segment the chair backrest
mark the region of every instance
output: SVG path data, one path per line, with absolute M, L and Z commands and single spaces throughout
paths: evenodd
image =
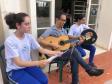
M 2 74 L 2 76 L 4 84 L 9 84 L 9 81 L 6 70 L 6 62 L 4 54 L 4 45 L 0 46 L 0 66 Z
M 45 33 L 43 32 L 47 29 L 39 29 L 41 30 L 37 30 L 38 34 L 38 37 L 40 37 L 42 33 Z

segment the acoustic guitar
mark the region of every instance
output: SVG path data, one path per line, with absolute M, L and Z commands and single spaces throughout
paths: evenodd
M 50 36 L 44 39 L 44 41 L 50 43 L 54 45 L 60 45 L 60 47 L 54 50 L 63 51 L 64 51 L 70 48 L 70 43 L 73 43 L 71 42 L 75 43 L 79 43 L 80 41 L 81 40 L 74 38 L 76 39 L 68 39 L 70 38 L 66 35 L 61 35 L 63 36 L 56 37 Z M 97 39 L 97 35 L 95 31 L 91 29 L 87 29 L 85 30 L 81 33 L 81 37 L 82 37 L 84 41 L 83 44 L 88 45 L 86 44 L 91 44 L 95 43 Z M 50 49 L 52 48 L 46 47 L 44 48 Z M 92 34 L 92 35 L 91 36 L 91 34 Z M 43 45 L 43 47 L 44 47 L 44 46 Z
M 60 47 L 54 50 L 63 51 L 64 51 L 70 48 L 70 44 L 73 40 L 74 41 L 78 42 L 79 40 L 74 39 L 76 40 L 73 39 L 69 39 L 69 37 L 65 35 L 64 35 L 57 37 L 49 36 L 43 40 L 46 41 L 44 42 L 51 43 L 53 45 L 59 45 Z M 45 48 L 49 49 L 51 48 L 47 47 Z

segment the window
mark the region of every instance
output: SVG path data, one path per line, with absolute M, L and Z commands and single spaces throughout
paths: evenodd
M 89 24 L 95 24 L 97 15 L 98 7 L 98 5 L 92 5 L 90 11 Z
M 44 1 L 37 1 L 36 6 L 37 10 L 36 8 L 37 14 L 37 28 L 49 27 L 50 25 L 50 2 Z
M 93 28 L 97 27 L 96 26 L 96 22 L 98 10 L 100 3 L 99 5 L 99 0 L 91 0 L 91 4 L 89 1 L 90 5 L 89 3 L 90 7 L 89 8 L 90 10 L 88 16 L 89 14 L 88 19 L 89 17 L 88 21 L 88 25 Z
M 94 4 L 99 4 L 99 0 L 92 0 L 91 3 Z

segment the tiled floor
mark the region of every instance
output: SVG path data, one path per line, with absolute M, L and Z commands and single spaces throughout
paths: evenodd
M 104 75 L 101 76 L 96 78 L 94 77 L 89 77 L 81 67 L 80 70 L 80 74 L 79 72 L 80 78 L 80 84 L 112 84 L 112 74 L 111 70 L 112 72 L 112 67 L 109 66 L 112 66 L 111 58 L 112 54 L 112 51 L 108 52 L 109 53 L 104 53 L 102 52 L 106 52 L 106 51 L 98 47 L 97 46 L 97 50 L 95 59 L 95 63 L 100 67 L 104 68 L 105 70 L 105 71 Z M 59 76 L 58 72 L 54 71 L 52 71 L 50 75 L 48 75 L 49 80 L 49 84 L 59 84 L 58 79 L 58 74 Z M 64 72 L 63 77 L 64 75 L 63 79 L 63 83 L 61 84 L 70 84 L 71 80 L 71 76 L 67 73 L 66 69 L 64 69 Z M 3 84 L 2 81 L 1 71 L 0 73 L 0 84 Z M 53 67 L 52 65 L 52 69 L 56 69 L 57 68 L 55 64 Z M 44 72 L 48 71 L 48 66 L 44 71 L 46 71 Z M 99 53 L 103 53 L 104 54 L 102 54 Z M 97 54 L 101 54 L 100 55 L 99 55 Z
M 84 70 L 84 68 L 83 70 L 81 66 L 79 69 L 79 72 L 80 84 L 112 84 L 112 51 L 107 51 L 109 52 L 104 52 L 104 53 L 96 55 L 95 60 L 96 65 L 100 68 L 103 68 L 105 70 L 104 74 L 98 77 L 92 77 L 88 76 L 88 75 Z M 59 76 L 58 72 L 54 71 L 52 71 L 51 74 L 48 74 L 49 82 L 49 84 L 59 84 L 58 79 L 58 74 Z M 68 73 L 67 72 L 65 67 L 63 74 L 63 80 L 62 84 L 70 84 L 71 82 L 71 75 Z

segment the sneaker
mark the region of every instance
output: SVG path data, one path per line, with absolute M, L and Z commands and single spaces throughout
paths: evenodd
M 86 71 L 89 75 L 90 76 L 99 76 L 103 74 L 104 73 L 104 69 L 101 69 L 93 68 L 91 69 Z
M 97 66 L 93 63 L 92 63 L 88 65 L 92 66 L 90 67 L 97 68 Z

